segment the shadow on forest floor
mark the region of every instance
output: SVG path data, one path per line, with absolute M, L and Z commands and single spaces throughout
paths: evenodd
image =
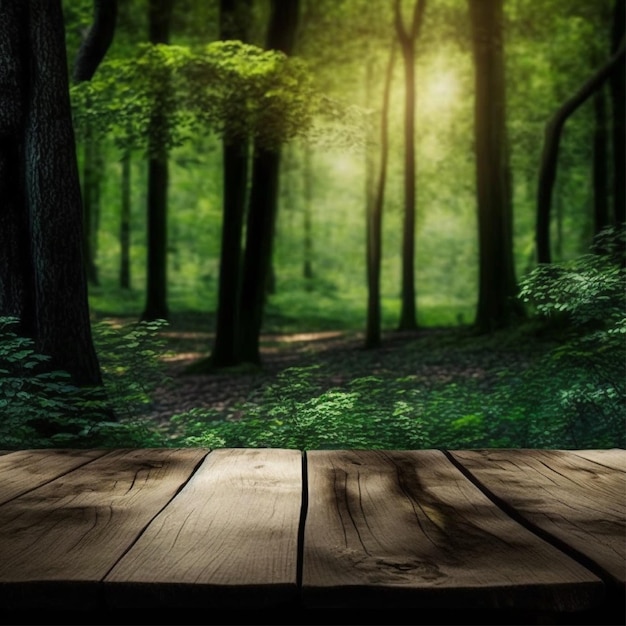
M 151 418 L 165 425 L 173 415 L 194 409 L 213 409 L 217 418 L 237 419 L 239 406 L 248 401 L 260 401 L 267 386 L 280 382 L 279 374 L 290 368 L 315 367 L 315 382 L 319 389 L 342 388 L 354 379 L 370 376 L 393 379 L 411 376 L 416 386 L 431 388 L 444 386 L 454 381 L 473 381 L 489 392 L 503 369 L 523 370 L 555 343 L 553 339 L 533 334 L 531 340 L 518 331 L 477 338 L 469 328 L 426 328 L 411 332 L 383 331 L 381 346 L 376 349 L 365 349 L 363 333 L 355 331 L 331 331 L 288 333 L 273 332 L 261 335 L 262 368 L 255 370 L 223 370 L 208 374 L 189 374 L 184 371 L 190 364 L 209 355 L 213 339 L 208 318 L 194 314 L 175 316 L 163 333 L 168 353 L 163 359 L 170 383 L 156 390 L 150 413 Z

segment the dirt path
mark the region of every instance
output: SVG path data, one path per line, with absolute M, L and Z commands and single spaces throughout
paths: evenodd
M 362 335 L 358 333 L 347 333 L 335 331 L 284 335 L 263 335 L 261 344 L 262 368 L 257 371 L 227 371 L 201 375 L 185 373 L 186 367 L 207 356 L 206 346 L 210 345 L 211 337 L 208 333 L 171 331 L 166 334 L 171 355 L 165 358 L 170 384 L 159 388 L 155 394 L 151 417 L 160 421 L 169 420 L 171 415 L 195 408 L 212 408 L 221 412 L 239 402 L 261 393 L 265 386 L 275 381 L 278 374 L 288 368 L 319 365 L 327 386 L 336 386 L 350 378 L 371 373 L 372 361 L 371 354 L 365 354 Z M 377 351 L 380 357 L 402 344 L 407 337 L 398 333 L 386 339 L 384 347 Z
M 281 335 L 266 335 L 262 337 L 261 350 L 263 366 L 259 371 L 231 371 L 199 375 L 186 374 L 185 370 L 189 365 L 209 355 L 206 348 L 211 345 L 211 337 L 208 333 L 171 331 L 166 333 L 171 355 L 166 360 L 170 384 L 157 389 L 150 417 L 163 423 L 169 420 L 172 415 L 195 408 L 214 409 L 222 414 L 242 401 L 260 397 L 266 385 L 276 382 L 279 373 L 290 367 L 320 366 L 316 372 L 316 380 L 323 388 L 338 387 L 355 378 L 371 375 L 385 377 L 415 376 L 426 385 L 445 382 L 459 377 L 484 378 L 488 381 L 493 365 L 503 366 L 503 355 L 486 352 L 480 355 L 480 361 L 456 358 L 450 353 L 443 361 L 430 359 L 428 350 L 420 350 L 420 340 L 445 331 L 427 330 L 414 333 L 392 332 L 384 335 L 381 347 L 375 350 L 365 350 L 361 333 L 328 332 Z

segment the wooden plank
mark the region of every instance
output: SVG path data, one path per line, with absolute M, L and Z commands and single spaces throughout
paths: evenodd
M 53 449 L 34 449 L 28 450 L 16 451 L 0 456 L 0 475 L 3 479 L 0 483 L 0 504 L 5 502 L 40 486 L 96 458 L 105 454 L 107 450 Z
M 401 606 L 467 609 L 498 609 L 579 611 L 601 602 L 604 590 L 601 581 L 582 566 L 515 522 L 498 508 L 438 450 L 416 451 L 312 451 L 307 453 L 308 495 L 309 503 L 304 535 L 303 580 L 303 600 L 310 607 L 368 607 Z
M 251 608 L 284 604 L 295 600 L 297 596 L 297 543 L 302 494 L 302 461 L 300 451 L 273 449 L 223 449 L 212 452 L 186 486 L 154 522 L 106 578 L 107 597 L 112 606 L 185 606 Z
M 626 474 L 612 468 L 619 455 L 606 455 L 607 463 L 598 461 L 605 455 L 601 453 L 582 453 L 560 450 L 470 450 L 450 452 L 480 483 L 534 526 L 572 547 L 599 567 L 604 575 L 623 585 L 626 578 Z
M 66 602 L 74 607 L 88 608 L 98 606 L 98 584 L 148 524 L 172 498 L 208 451 L 199 449 L 167 450 L 145 450 L 116 450 L 0 506 L 0 606 L 12 608 L 27 607 L 62 607 Z
M 621 472 L 626 472 L 626 450 L 617 448 L 612 449 L 590 450 L 572 450 L 571 453 L 585 458 L 586 459 Z

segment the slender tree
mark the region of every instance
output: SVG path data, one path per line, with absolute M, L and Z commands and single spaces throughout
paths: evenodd
M 521 310 L 516 298 L 517 288 L 515 274 L 513 250 L 511 179 L 506 121 L 505 72 L 502 22 L 503 16 L 503 0 L 469 0 L 475 70 L 475 150 L 479 240 L 479 291 L 475 325 L 481 333 L 508 326 Z
M 103 163 L 98 144 L 87 121 L 83 139 L 82 193 L 84 214 L 84 250 L 86 269 L 88 282 L 94 285 L 99 285 L 99 277 L 96 259 L 97 255 L 97 238 L 100 207 L 100 197 L 102 170 Z
M 241 258 L 242 253 L 241 249 L 247 187 L 249 151 L 249 141 L 238 133 L 231 133 L 226 127 L 222 143 L 223 171 L 223 211 L 218 296 L 215 335 L 212 353 L 208 364 L 213 367 L 223 367 L 235 365 L 238 361 L 237 346 L 237 334 L 239 314 L 238 302 L 240 290 Z M 247 42 L 251 8 L 251 0 L 220 0 L 220 38 L 224 40 L 236 40 Z
M 312 281 L 313 281 L 315 274 L 313 267 L 314 246 L 313 223 L 313 199 L 314 195 L 313 168 L 313 153 L 312 146 L 307 142 L 304 147 L 304 158 L 303 169 L 304 183 L 303 188 L 303 240 L 302 238 L 303 252 L 302 275 L 305 282 L 305 291 L 312 291 L 313 287 Z
M 626 27 L 626 0 L 615 0 L 613 14 L 613 26 L 611 40 L 611 55 L 618 54 L 622 45 L 622 52 L 616 62 L 616 67 L 610 77 L 610 87 L 612 111 L 612 140 L 613 162 L 613 221 L 617 226 L 626 222 L 626 178 L 624 174 L 626 170 L 626 58 L 623 52 L 623 45 Z
M 266 291 L 272 255 L 272 239 L 277 208 L 281 151 L 279 147 L 268 147 L 256 142 L 253 148 L 252 177 L 248 210 L 245 249 L 243 262 L 239 312 L 239 360 L 256 364 L 261 364 L 259 345 Z M 288 55 L 292 53 L 294 47 L 298 22 L 299 0 L 286 1 L 272 0 L 270 17 L 265 48 L 281 51 Z
M 119 232 L 120 252 L 119 284 L 122 289 L 130 289 L 131 285 L 131 263 L 130 259 L 131 241 L 131 181 L 132 167 L 131 152 L 129 148 L 123 151 L 121 162 L 122 169 L 121 190 L 120 215 L 120 228 Z
M 150 122 L 148 153 L 147 231 L 148 248 L 146 298 L 144 309 L 141 316 L 141 320 L 169 319 L 167 299 L 167 202 L 169 179 L 168 151 L 161 136 L 167 122 L 167 113 L 163 104 L 168 88 L 165 80 L 156 96 Z M 153 44 L 169 44 L 173 0 L 148 0 L 148 19 L 149 41 Z
M 100 386 L 102 382 L 99 364 L 92 340 L 83 249 L 83 226 L 82 203 L 69 96 L 69 78 L 62 7 L 60 0 L 25 0 L 21 2 L 4 3 L 0 9 L 0 112 L 0 195 L 3 207 L 0 213 L 0 315 L 17 317 L 20 321 L 20 332 L 33 338 L 37 350 L 52 357 L 48 367 L 67 371 L 78 386 Z M 86 77 L 93 75 L 111 37 L 102 37 L 94 32 L 81 49 L 77 62 Z M 114 20 L 96 21 L 93 28 L 114 27 Z M 99 42 L 96 54 L 93 41 Z
M 367 279 L 368 291 L 365 342 L 365 348 L 377 348 L 381 342 L 381 320 L 380 281 L 382 254 L 382 230 L 384 199 L 386 186 L 389 151 L 389 109 L 393 71 L 395 64 L 396 46 L 392 44 L 386 71 L 380 122 L 380 157 L 378 177 L 375 191 L 372 198 L 368 203 L 368 213 L 366 217 L 367 249 Z
M 404 114 L 404 140 L 405 144 L 404 161 L 404 215 L 403 228 L 401 309 L 398 330 L 413 330 L 417 328 L 415 281 L 415 250 L 416 170 L 415 129 L 416 87 L 415 68 L 416 44 L 420 33 L 427 0 L 416 0 L 413 11 L 411 23 L 407 29 L 402 16 L 401 0 L 395 0 L 394 9 L 395 27 L 404 62 L 405 95 Z
M 556 176 L 561 135 L 565 124 L 569 117 L 599 89 L 624 63 L 624 38 L 622 37 L 621 43 L 610 58 L 579 88 L 577 92 L 561 105 L 546 125 L 539 177 L 537 196 L 536 242 L 538 263 L 551 263 L 550 236 L 550 221 L 552 193 Z M 615 208 L 616 215 L 619 220 L 620 209 L 616 203 Z M 623 172 L 616 172 L 617 178 L 623 177 Z M 618 188 L 616 196 L 620 193 Z
M 611 223 L 609 216 L 609 200 L 608 177 L 609 159 L 608 148 L 608 130 L 607 126 L 608 118 L 606 108 L 606 95 L 604 89 L 599 89 L 596 93 L 593 100 L 594 112 L 593 145 L 593 170 L 592 174 L 593 184 L 593 212 L 594 234 L 598 234 L 602 229 Z

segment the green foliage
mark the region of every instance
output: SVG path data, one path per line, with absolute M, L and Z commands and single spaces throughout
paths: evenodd
M 105 384 L 104 388 L 80 388 L 74 385 L 66 372 L 51 370 L 49 366 L 50 358 L 37 352 L 31 339 L 20 335 L 17 331 L 19 319 L 4 316 L 0 321 L 0 410 L 3 418 L 0 422 L 0 447 L 7 449 L 47 447 L 136 446 L 163 445 L 163 438 L 153 424 L 145 420 L 143 414 L 149 402 L 149 395 L 156 385 L 164 383 L 159 362 L 156 358 L 159 342 L 157 334 L 163 326 L 163 322 L 140 323 L 131 328 L 114 329 L 104 322 L 94 326 L 94 340 L 99 350 Z
M 545 399 L 546 405 L 552 406 L 551 423 L 561 422 L 574 446 L 588 447 L 590 437 L 605 437 L 607 441 L 616 441 L 624 445 L 626 434 L 626 278 L 624 247 L 626 229 L 607 228 L 593 239 L 592 252 L 568 263 L 539 266 L 522 281 L 520 294 L 525 301 L 533 305 L 540 316 L 549 319 L 558 318 L 566 333 L 564 342 L 547 355 L 535 372 L 535 379 L 557 393 Z
M 275 383 L 266 387 L 261 402 L 249 402 L 238 408 L 245 416 L 235 421 L 215 420 L 215 413 L 196 410 L 174 416 L 172 420 L 183 427 L 185 434 L 180 440 L 180 445 L 205 445 L 213 447 L 282 447 L 298 449 L 387 448 L 407 447 L 412 448 L 428 447 L 421 420 L 415 415 L 414 408 L 403 398 L 403 389 L 399 389 L 396 397 L 389 398 L 390 390 L 377 377 L 363 377 L 353 380 L 347 389 L 334 388 L 321 390 L 315 380 L 314 374 L 318 366 L 288 368 L 279 374 Z
M 121 149 L 146 148 L 147 138 L 163 149 L 184 144 L 195 132 L 211 132 L 231 138 L 254 137 L 263 147 L 272 148 L 294 137 L 305 133 L 310 123 L 314 93 L 310 76 L 303 62 L 276 51 L 269 51 L 237 41 L 217 41 L 202 47 L 194 47 L 157 44 L 140 44 L 133 58 L 105 60 L 92 81 L 71 86 L 75 125 L 80 135 L 88 131 L 112 135 Z
M 118 419 L 127 420 L 143 416 L 150 407 L 155 389 L 171 382 L 164 372 L 162 359 L 168 355 L 162 333 L 169 323 L 165 320 L 143 321 L 117 327 L 113 322 L 105 320 L 94 325 L 94 342 L 99 356 L 104 385 L 111 404 Z
M 215 413 L 193 412 L 176 416 L 175 421 L 187 433 L 179 440 L 182 446 L 198 442 L 215 447 L 284 447 L 300 449 L 337 448 L 474 448 L 478 447 L 595 448 L 624 447 L 626 443 L 626 278 L 623 230 L 608 229 L 594 239 L 593 252 L 568 263 L 537 267 L 521 283 L 521 298 L 535 310 L 539 320 L 556 317 L 559 326 L 549 326 L 549 337 L 561 337 L 533 356 L 528 347 L 539 340 L 532 334 L 542 330 L 533 319 L 527 326 L 497 336 L 464 340 L 456 333 L 435 337 L 436 345 L 408 344 L 404 358 L 410 363 L 409 350 L 423 351 L 422 364 L 433 369 L 433 381 L 414 375 L 399 376 L 391 371 L 385 375 L 354 377 L 342 386 L 322 386 L 322 366 L 288 368 L 278 376 L 275 383 L 266 387 L 263 397 L 237 407 L 237 415 L 224 418 Z M 437 380 L 436 372 L 452 361 L 456 360 L 452 379 Z M 515 364 L 500 362 L 500 356 L 510 350 L 518 356 Z M 491 371 L 482 370 L 486 363 L 485 352 L 494 354 Z

